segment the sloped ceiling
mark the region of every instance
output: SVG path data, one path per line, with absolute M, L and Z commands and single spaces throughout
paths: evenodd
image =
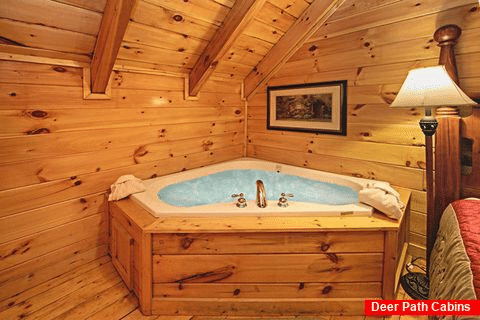
M 235 4 L 235 0 L 137 0 L 116 59 L 116 67 L 140 70 L 153 70 L 185 75 L 190 72 L 210 41 L 219 30 Z M 105 6 L 107 0 L 1 0 L 0 5 L 0 52 L 9 52 L 86 62 L 90 62 L 93 53 Z M 290 60 L 294 61 L 310 56 L 317 58 L 324 54 L 335 53 L 336 47 L 355 46 L 362 35 L 357 32 L 397 21 L 410 19 L 464 5 L 478 4 L 478 0 L 345 0 L 293 56 Z M 252 72 L 311 4 L 313 0 L 266 0 L 261 7 L 215 65 L 212 77 L 243 80 Z M 336 37 L 343 37 L 346 41 L 325 41 Z M 347 41 L 346 34 L 352 35 L 356 41 Z M 366 41 L 362 41 L 360 46 L 366 46 Z
M 118 62 L 127 65 L 142 65 L 149 68 L 154 68 L 184 72 L 189 72 L 211 39 L 218 30 L 234 4 L 233 0 L 194 0 L 184 1 L 162 0 L 140 0 L 133 14 L 118 56 Z M 214 74 L 220 77 L 236 79 L 243 79 L 258 63 L 296 20 L 299 15 L 308 7 L 309 2 L 302 0 L 272 0 L 266 2 L 217 65 Z

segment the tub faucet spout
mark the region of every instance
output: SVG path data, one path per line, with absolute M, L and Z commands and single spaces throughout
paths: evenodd
M 256 183 L 256 203 L 259 208 L 265 208 L 267 205 L 266 193 L 264 185 L 262 180 L 257 180 Z

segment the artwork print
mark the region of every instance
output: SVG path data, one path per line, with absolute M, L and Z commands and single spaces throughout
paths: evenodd
M 346 135 L 346 81 L 335 81 L 337 82 L 317 83 L 296 85 L 269 87 L 267 89 L 267 128 L 275 130 L 303 131 L 308 132 L 325 133 Z

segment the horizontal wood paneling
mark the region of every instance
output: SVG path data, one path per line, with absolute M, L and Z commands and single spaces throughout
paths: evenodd
M 340 254 L 336 255 L 322 254 L 287 254 L 201 255 L 153 255 L 153 283 L 187 283 L 191 282 L 198 283 L 222 282 L 230 283 L 283 282 L 287 279 L 296 282 L 356 282 L 359 278 L 366 282 L 382 280 L 383 254 L 379 253 L 369 254 Z M 181 264 L 182 268 L 178 268 Z
M 417 212 L 418 211 L 413 211 L 411 212 L 410 223 L 410 231 L 414 233 L 422 235 L 426 235 L 426 222 L 427 218 L 425 213 Z
M 57 86 L 62 86 L 62 91 L 65 90 L 64 86 L 69 86 L 78 87 L 82 85 L 82 69 L 70 67 L 31 63 L 20 63 L 12 61 L 0 60 L 0 67 L 2 71 L 0 75 L 0 81 L 2 84 L 2 89 L 11 84 L 37 84 L 41 78 L 42 87 Z M 16 97 L 12 90 L 9 94 L 10 97 Z M 33 93 L 38 94 L 35 89 L 31 89 L 36 91 Z M 4 99 L 1 100 L 5 102 Z
M 262 56 L 266 55 L 268 51 L 272 48 L 272 44 L 264 40 L 244 34 L 243 34 L 238 37 L 232 50 L 243 52 L 254 53 Z
M 61 29 L 73 31 L 92 35 L 96 36 L 98 31 L 102 15 L 96 12 L 65 4 L 48 0 L 38 0 L 34 1 L 28 0 L 3 0 L 0 4 L 0 16 L 9 19 Z
M 181 12 L 163 7 L 160 2 L 151 3 L 143 0 L 139 0 L 133 13 L 132 14 L 132 20 L 136 22 L 140 23 L 160 29 L 169 30 L 178 34 L 183 34 L 189 36 L 209 41 L 219 26 L 217 25 L 204 22 L 186 15 L 182 15 Z M 174 15 L 180 14 L 183 19 L 180 23 L 174 19 Z
M 110 109 L 106 108 L 98 109 L 91 109 L 87 111 L 79 109 L 57 109 L 31 110 L 16 111 L 18 110 L 0 110 L 0 117 L 6 120 L 5 124 L 0 130 L 0 136 L 22 135 L 35 134 L 35 131 L 50 132 L 59 132 L 77 130 L 84 130 L 110 128 L 121 128 L 141 126 L 147 123 L 151 125 L 172 124 L 221 120 L 225 121 L 239 119 L 243 116 L 243 108 L 237 107 L 224 107 L 186 108 L 167 108 L 160 109 L 148 108 L 143 109 Z
M 244 75 L 251 71 L 253 67 L 251 66 L 245 65 L 238 63 L 233 62 L 224 60 L 223 60 L 218 63 L 218 64 L 215 69 L 214 75 L 218 77 L 237 78 L 240 74 L 243 79 L 243 75 Z
M 397 42 L 408 41 L 413 39 L 433 37 L 433 33 L 436 27 L 444 24 L 453 23 L 457 24 L 461 20 L 461 25 L 464 30 L 472 29 L 480 27 L 477 18 L 479 14 L 472 10 L 472 5 L 457 7 L 443 15 L 426 15 L 391 24 L 380 25 L 374 28 L 365 29 L 325 39 L 321 37 L 316 40 L 314 36 L 312 41 L 305 43 L 303 47 L 296 53 L 292 60 L 296 60 L 307 59 L 313 57 L 320 57 L 340 51 L 354 50 L 361 49 L 370 50 L 378 46 Z M 410 27 L 415 24 L 414 28 Z M 463 16 L 463 19 L 459 18 Z
M 92 54 L 95 43 L 96 37 L 94 36 L 72 31 L 64 30 L 32 24 L 1 18 L 0 19 L 0 36 L 20 44 L 24 46 L 42 49 L 46 49 L 56 51 L 83 54 Z
M 273 318 L 276 318 L 286 314 L 300 314 L 299 318 L 296 317 L 292 319 L 311 319 L 311 315 L 323 315 L 319 317 L 331 314 L 334 315 L 340 313 L 345 316 L 350 315 L 357 315 L 362 313 L 364 309 L 364 299 L 353 298 L 349 299 L 320 299 L 322 298 L 292 300 L 288 299 L 284 300 L 276 299 L 272 301 L 272 299 L 239 299 L 233 298 L 227 299 L 189 298 L 181 299 L 155 298 L 152 303 L 152 312 L 156 314 L 161 314 L 163 310 L 169 310 L 169 312 L 181 315 L 201 314 L 214 315 L 222 314 L 229 316 L 220 318 L 215 318 L 212 316 L 208 316 L 202 319 L 229 319 L 231 315 L 254 316 L 261 316 L 259 320 L 266 316 L 278 315 Z M 320 316 L 313 316 L 317 318 Z
M 82 69 L 55 65 L 0 61 L 1 102 L 0 120 L 2 131 L 0 135 L 2 178 L 0 196 L 2 209 L 0 216 L 0 282 L 3 286 L 0 298 L 5 298 L 62 274 L 75 267 L 105 255 L 108 231 L 105 196 L 111 184 L 121 175 L 132 174 L 144 179 L 241 157 L 244 149 L 244 102 L 240 99 L 240 82 L 211 80 L 198 100 L 184 101 L 184 78 L 117 71 L 114 78 L 111 100 L 82 100 Z
M 55 228 L 47 229 L 39 233 L 33 233 L 18 239 L 0 244 L 0 270 L 6 269 L 27 260 L 32 259 L 65 246 L 75 243 L 87 238 L 96 238 L 98 245 L 106 242 L 106 215 L 97 214 L 82 219 L 65 224 Z
M 427 204 L 426 203 L 426 192 L 424 191 L 412 190 L 411 205 L 411 210 L 412 210 L 425 213 Z
M 138 23 L 132 22 L 128 26 L 124 38 L 125 43 L 139 43 L 154 47 L 157 47 L 179 52 L 185 52 L 200 55 L 203 50 L 206 46 L 208 41 L 191 37 L 186 37 L 182 34 L 171 32 L 167 30 L 161 29 Z
M 51 108 L 51 102 L 53 98 L 58 101 L 55 106 L 61 109 L 78 108 L 79 106 L 83 109 L 120 108 L 157 108 L 174 106 L 187 108 L 206 107 L 237 106 L 243 107 L 244 103 L 238 99 L 238 93 L 228 93 L 202 92 L 200 100 L 191 100 L 186 106 L 183 97 L 184 93 L 179 91 L 141 90 L 143 89 L 124 89 L 120 87 L 112 92 L 112 100 L 79 100 L 82 96 L 83 92 L 81 87 L 67 87 L 52 85 L 47 86 L 30 84 L 3 84 L 0 87 L 0 109 L 5 110 L 12 109 L 23 110 L 26 108 L 34 109 Z
M 138 2 L 119 53 L 119 58 L 124 66 L 133 66 L 139 62 L 144 63 L 147 68 L 166 71 L 177 68 L 188 73 L 203 51 L 205 47 L 222 24 L 234 3 L 233 1 L 198 0 L 188 1 L 173 1 L 143 0 Z M 293 24 L 297 18 L 308 6 L 309 2 L 303 0 L 293 1 L 282 1 L 281 2 L 271 1 L 266 2 L 245 29 L 233 42 L 232 46 L 225 54 L 218 58 L 214 66 L 213 75 L 227 79 L 243 79 L 263 58 L 271 48 Z
M 426 259 L 426 247 L 423 245 L 419 245 L 414 243 L 410 243 L 408 250 L 409 255 L 410 255 L 413 257 L 420 257 Z
M 416 246 L 425 248 L 426 244 L 426 236 L 412 232 L 410 235 L 410 242 L 414 245 Z
M 150 163 L 137 164 L 130 166 L 103 171 L 77 176 L 76 175 L 66 179 L 56 180 L 3 191 L 0 191 L 0 205 L 3 209 L 0 213 L 2 215 L 7 215 L 33 209 L 51 204 L 57 202 L 78 198 L 91 193 L 105 192 L 116 179 L 121 175 L 132 174 L 142 179 L 145 179 L 168 174 L 194 168 L 201 166 L 238 158 L 242 156 L 243 152 L 243 144 L 239 145 L 233 145 L 219 150 L 188 154 L 178 157 L 174 157 Z
M 58 226 L 71 221 L 78 220 L 96 214 L 102 214 L 105 206 L 103 195 L 95 195 L 82 198 L 78 200 L 68 201 L 60 203 L 15 215 L 11 215 L 0 219 L 0 243 L 6 242 L 32 234 L 40 231 Z M 58 214 L 60 212 L 63 214 Z
M 272 0 L 267 2 L 277 7 L 291 15 L 298 18 L 300 15 L 308 6 L 312 1 L 300 0 Z
M 152 239 L 152 248 L 153 254 L 201 254 L 248 253 L 308 253 L 331 252 L 383 252 L 383 234 L 376 232 L 345 232 L 340 235 L 336 233 L 276 233 L 275 239 L 272 239 L 272 234 L 266 233 L 190 234 L 155 234 Z
M 335 173 L 362 178 L 378 180 L 390 182 L 393 185 L 411 189 L 422 189 L 424 185 L 423 176 L 424 178 L 424 170 L 420 169 L 410 168 L 354 159 L 350 159 L 346 157 L 337 157 L 292 151 L 272 147 L 249 144 L 247 150 L 249 156 L 267 160 Z
M 301 60 L 301 64 L 311 65 L 315 65 L 319 71 L 330 70 L 337 65 L 341 65 L 344 68 L 364 67 L 374 65 L 382 65 L 392 63 L 408 62 L 414 60 L 437 59 L 440 50 L 432 40 L 431 36 L 419 38 L 381 45 L 373 46 L 368 42 L 359 49 L 320 55 L 321 59 L 317 61 L 315 58 L 298 55 L 289 61 L 293 62 Z M 472 45 L 462 45 L 457 46 L 457 50 L 458 54 L 466 54 L 478 51 L 477 47 L 472 40 L 480 35 L 480 28 L 464 31 L 461 39 L 468 43 L 472 43 Z M 300 65 L 300 62 L 295 65 Z
M 106 2 L 106 0 L 94 0 L 96 1 L 88 0 L 53 0 L 60 3 L 69 4 L 78 7 L 98 12 L 103 12 Z
M 353 123 L 349 123 L 348 128 L 347 137 L 352 140 L 359 141 L 367 141 L 381 143 L 406 145 L 409 146 L 424 146 L 424 136 L 420 129 L 416 130 L 418 126 L 417 124 L 402 124 L 398 125 L 392 124 L 383 124 Z M 256 133 L 280 135 L 285 135 L 284 131 L 267 130 L 265 122 L 263 119 L 248 120 L 248 132 L 252 133 Z M 311 139 L 317 137 L 315 134 L 308 135 L 306 136 Z M 291 135 L 300 136 L 303 134 L 291 132 Z M 336 139 L 333 137 L 325 136 L 325 138 Z M 399 132 L 404 132 L 405 134 L 398 135 Z
M 243 132 L 237 133 L 233 132 L 215 136 L 210 135 L 206 139 L 205 137 L 169 142 L 156 143 L 145 145 L 115 148 L 110 150 L 87 152 L 65 156 L 27 161 L 19 163 L 0 165 L 0 170 L 8 172 L 0 178 L 0 190 L 4 190 L 34 184 L 40 182 L 45 182 L 68 178 L 73 176 L 98 172 L 102 170 L 106 170 L 129 166 L 141 163 L 147 163 L 169 158 L 180 157 L 189 153 L 200 153 L 206 151 L 214 151 L 234 145 L 241 145 L 243 142 Z
M 360 29 L 373 28 L 388 24 L 397 23 L 420 16 L 429 15 L 437 16 L 437 27 L 446 23 L 442 21 L 438 21 L 444 17 L 451 17 L 447 23 L 460 23 L 466 17 L 451 15 L 446 11 L 449 9 L 453 9 L 460 6 L 479 4 L 474 0 L 460 0 L 448 1 L 448 3 L 442 3 L 435 0 L 427 0 L 417 5 L 419 2 L 414 0 L 402 1 L 385 1 L 382 5 L 375 1 L 366 1 L 364 5 L 352 5 L 356 0 L 350 0 L 339 10 L 334 14 L 327 25 L 322 27 L 312 38 L 332 37 L 356 31 Z
M 424 168 L 423 151 L 422 147 L 406 146 L 384 144 L 382 145 L 374 142 L 354 141 L 343 139 L 340 144 L 339 140 L 325 139 L 316 137 L 312 138 L 295 137 L 255 133 L 248 133 L 248 142 L 258 146 L 265 146 L 280 149 L 305 153 L 315 154 L 369 161 L 402 166 L 418 168 Z
M 196 138 L 205 138 L 205 142 L 209 140 L 205 137 L 216 136 L 223 134 L 240 134 L 244 128 L 243 118 L 242 120 L 201 122 L 155 126 L 132 127 L 128 131 L 123 128 L 89 130 L 89 135 L 86 139 L 84 130 L 56 133 L 23 136 L 21 140 L 14 137 L 0 139 L 0 163 L 5 164 L 20 161 L 26 162 L 34 159 L 51 158 L 91 152 L 107 152 L 112 149 L 130 147 L 135 151 L 138 147 L 138 141 L 142 140 L 144 146 L 159 144 L 171 145 L 176 142 L 180 143 Z
M 186 2 L 182 1 L 168 0 L 143 0 L 156 5 L 161 6 L 170 10 L 182 13 L 190 17 L 209 23 L 216 24 L 220 25 L 223 21 L 225 17 L 228 13 L 230 8 L 224 5 L 218 3 L 212 0 L 190 0 Z
M 345 283 L 308 283 L 300 282 L 302 283 L 264 284 L 266 283 L 248 284 L 239 283 L 235 284 L 224 283 L 220 284 L 188 283 L 180 284 L 155 284 L 153 287 L 153 296 L 161 298 L 194 298 L 198 297 L 211 298 L 277 299 L 326 298 L 344 298 L 381 297 L 381 282 Z
M 161 56 L 161 64 L 180 66 L 187 68 L 192 68 L 195 62 L 198 58 L 198 56 L 191 53 L 171 50 L 149 46 L 139 43 L 122 42 L 118 55 L 118 58 L 125 60 L 152 62 L 156 61 Z
M 278 29 L 282 31 L 282 32 L 286 32 L 293 24 L 297 19 L 289 13 L 267 1 L 258 15 L 257 19 Z
M 276 74 L 280 78 L 285 78 L 285 80 L 295 80 L 295 83 L 299 83 L 308 82 L 313 80 L 320 81 L 330 81 L 321 79 L 326 76 L 329 79 L 341 79 L 351 80 L 353 85 L 360 86 L 365 86 L 378 85 L 383 86 L 379 92 L 383 93 L 391 91 L 393 88 L 397 92 L 410 69 L 424 67 L 433 66 L 437 64 L 437 58 L 430 59 L 391 63 L 387 64 L 362 66 L 359 64 L 351 69 L 344 69 L 340 67 L 341 63 L 337 63 L 329 67 L 324 64 L 319 65 L 318 61 L 314 59 L 307 63 L 303 60 L 289 62 Z M 465 61 L 463 68 L 470 68 L 475 67 L 478 63 L 473 59 L 473 55 L 470 53 L 465 55 L 457 54 L 457 60 Z M 475 72 L 476 78 L 471 77 L 467 78 L 460 74 L 460 80 L 462 85 L 472 86 L 478 80 L 478 73 L 471 69 L 469 73 Z M 303 75 L 304 78 L 295 77 L 296 74 Z M 352 56 L 351 59 L 356 59 Z M 278 79 L 277 82 L 282 79 Z
M 270 43 L 275 44 L 285 33 L 265 23 L 258 20 L 254 19 L 247 27 L 244 33 L 249 36 L 256 38 L 261 39 Z

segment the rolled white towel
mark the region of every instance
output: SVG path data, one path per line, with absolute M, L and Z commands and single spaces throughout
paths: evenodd
M 359 191 L 359 201 L 369 205 L 380 211 L 389 217 L 397 220 L 402 217 L 402 210 L 405 206 L 403 202 L 400 200 L 400 196 L 398 192 L 391 187 L 388 183 L 382 182 L 372 182 L 366 184 L 365 188 Z
M 108 199 L 109 201 L 118 200 L 126 197 L 132 194 L 145 191 L 146 188 L 142 180 L 132 175 L 124 175 L 119 177 L 115 183 L 111 185 L 111 192 Z

